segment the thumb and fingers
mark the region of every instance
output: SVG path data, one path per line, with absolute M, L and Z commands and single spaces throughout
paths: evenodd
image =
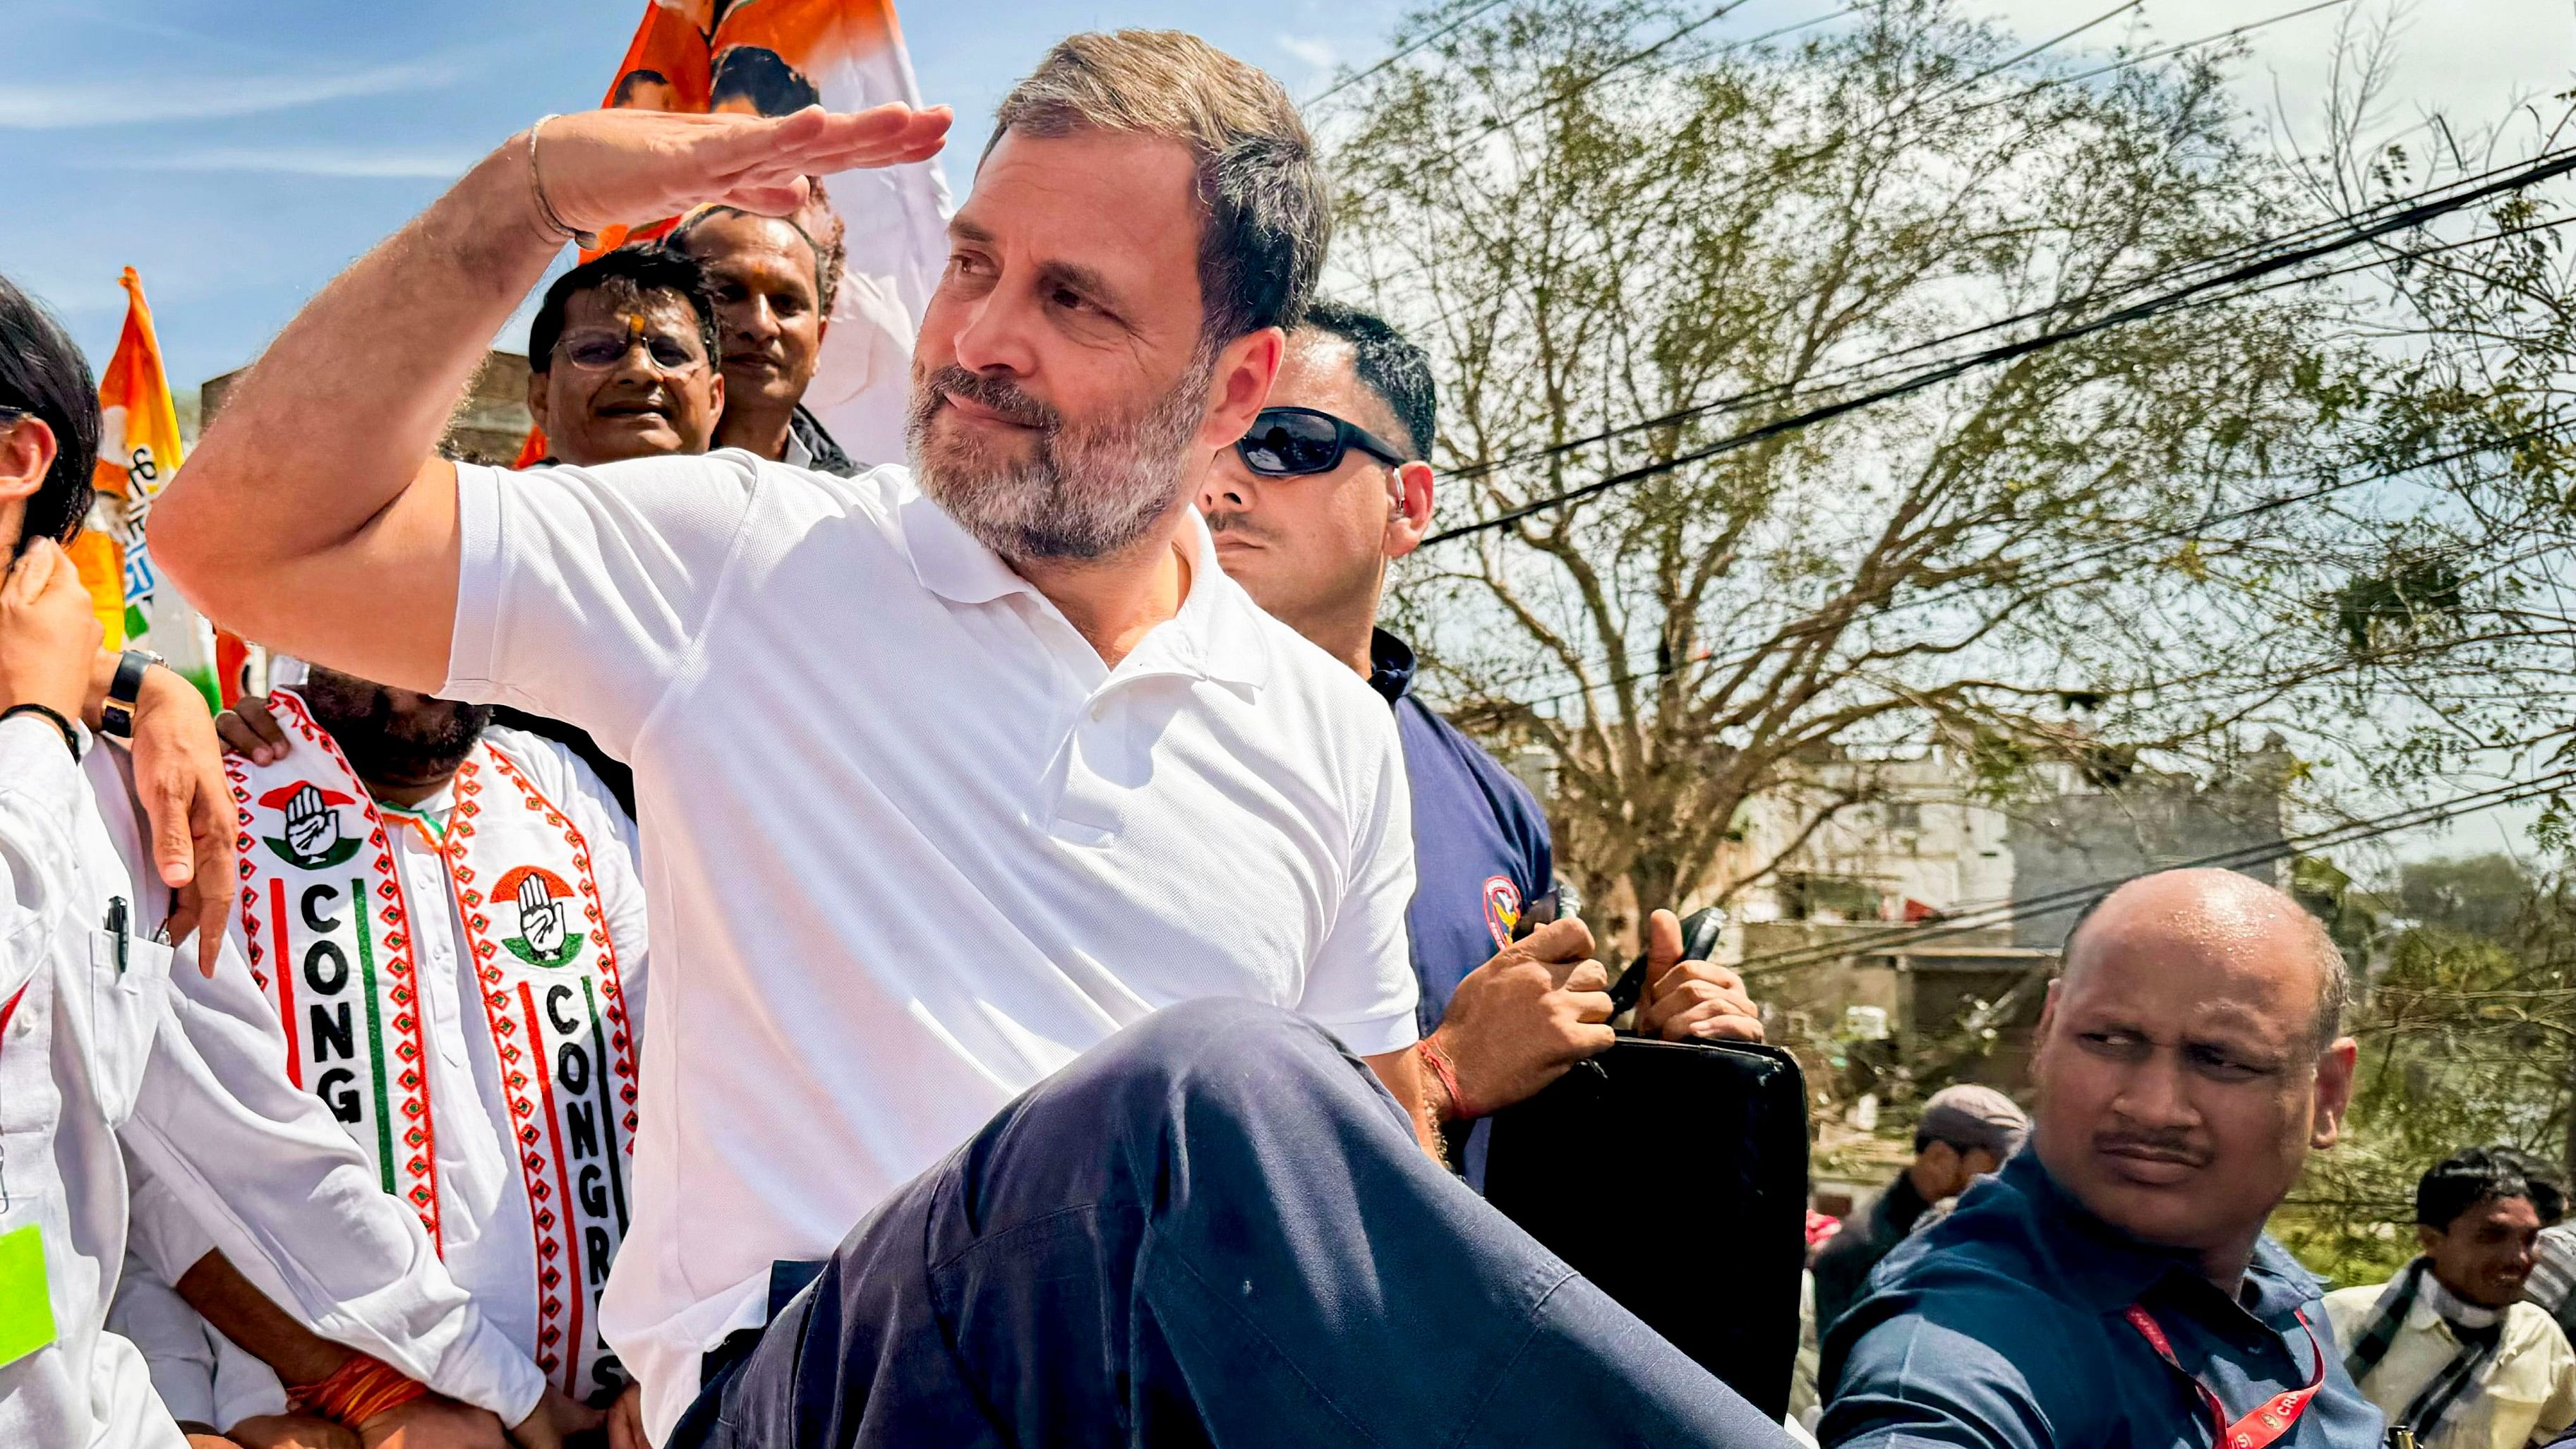
M 787 117 L 681 116 L 639 111 L 599 111 L 567 116 L 546 127 L 537 145 L 540 184 L 557 217 L 586 231 L 713 201 L 779 215 L 794 209 L 805 197 L 804 177 L 925 160 L 941 148 L 951 119 L 949 110 L 889 104 L 854 113 L 832 114 L 813 106 Z
M 217 717 L 216 728 L 225 748 L 263 765 L 275 763 L 286 755 L 289 743 L 285 730 L 263 700 L 245 697 Z
M 1719 998 L 1697 1003 L 1666 1018 L 1657 1034 L 1663 1039 L 1672 1041 L 1722 1039 L 1759 1043 L 1767 1039 L 1759 1016 L 1744 1014 L 1737 1003 Z
M 1683 959 L 1683 938 L 1678 915 L 1669 909 L 1657 909 L 1650 914 L 1647 933 L 1647 979 L 1650 983 L 1659 981 L 1664 974 Z
M 31 605 L 50 589 L 64 586 L 61 575 L 73 572 L 67 556 L 54 540 L 40 537 L 29 542 L 20 558 L 8 570 L 5 586 L 0 586 L 0 599 L 15 605 Z
M 1578 918 L 1570 917 L 1541 925 L 1513 946 L 1530 960 L 1548 969 L 1554 986 L 1563 987 L 1581 966 L 1591 963 L 1594 941 L 1590 928 Z

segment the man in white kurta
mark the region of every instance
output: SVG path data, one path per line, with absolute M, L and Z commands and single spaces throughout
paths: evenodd
M 327 1131 L 349 1134 L 378 1184 L 386 1180 L 384 1163 L 366 1152 L 373 1127 L 358 1099 L 372 1096 L 371 1073 L 351 1070 L 366 1003 L 316 996 L 314 985 L 356 987 L 337 979 L 360 951 L 324 946 L 309 922 L 351 923 L 335 872 L 373 865 L 379 916 L 401 924 L 365 942 L 368 969 L 408 965 L 418 1001 L 419 1093 L 428 1121 L 416 1216 L 485 1321 L 573 1398 L 600 1397 L 623 1381 L 598 1342 L 595 1301 L 614 1239 L 623 1233 L 631 1135 L 631 1041 L 572 995 L 581 984 L 604 985 L 595 964 L 611 962 L 624 1020 L 640 1020 L 646 936 L 631 824 L 598 779 L 565 747 L 513 730 L 456 734 L 457 757 L 434 762 L 425 779 L 367 780 L 349 767 L 385 758 L 384 717 L 331 718 L 328 709 L 377 687 L 324 672 L 310 686 L 347 755 L 325 748 L 313 706 L 286 693 L 242 708 L 287 750 L 273 765 L 238 756 L 227 761 L 244 803 L 247 876 L 233 937 L 263 995 L 264 1091 L 291 1090 L 326 1108 Z M 486 846 L 504 813 L 542 799 L 583 847 L 563 850 L 552 871 L 570 910 L 542 984 L 560 991 L 533 995 L 537 1026 L 511 997 L 497 1033 L 476 950 L 525 938 L 469 926 L 457 884 L 479 868 L 503 886 L 475 920 L 515 916 L 519 886 Z M 288 833 L 258 796 L 310 781 L 335 817 L 311 822 L 319 855 L 339 854 L 332 842 L 360 844 L 311 897 L 288 889 L 265 838 Z M 168 1280 L 219 1244 L 163 1193 L 138 1195 L 137 1249 Z M 260 1403 L 236 1364 L 218 1385 L 188 1332 L 144 1342 L 157 1382 L 190 1382 L 190 1401 Z M 579 1036 L 543 1051 L 549 1080 L 530 1092 L 516 1044 L 548 1029 L 547 1016 L 581 1017 Z M 562 1156 L 533 1174 L 517 1138 L 523 1126 L 544 1135 L 549 1102 L 573 1123 Z M 479 828 L 456 829 L 460 793 L 473 796 Z M 604 1241 L 585 1243 L 583 1203 L 592 1204 Z M 266 907 L 271 891 L 291 904 L 282 918 Z M 480 714 L 430 700 L 431 713 Z M 580 1271 L 548 1273 L 561 1258 L 581 1263 Z M 595 899 L 596 921 L 580 914 Z
M 179 1437 L 132 1346 L 102 1327 L 126 1252 L 126 1178 L 115 1135 L 132 1113 L 163 1003 L 172 952 L 132 931 L 134 886 L 105 834 L 67 740 L 85 750 L 93 742 L 76 724 L 66 732 L 33 713 L 0 720 L 0 1444 L 105 1449 L 178 1445 Z M 68 579 L 70 565 L 55 551 L 52 559 Z

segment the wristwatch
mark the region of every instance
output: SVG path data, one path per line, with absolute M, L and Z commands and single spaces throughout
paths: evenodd
M 122 654 L 101 710 L 101 733 L 117 739 L 131 740 L 139 696 L 146 673 L 151 667 L 165 663 L 162 657 L 149 651 L 129 649 Z

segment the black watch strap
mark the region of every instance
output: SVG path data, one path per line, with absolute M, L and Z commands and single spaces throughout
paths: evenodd
M 131 741 L 140 692 L 148 669 L 160 661 L 157 656 L 141 650 L 126 650 L 121 657 L 101 709 L 101 732 L 111 737 Z

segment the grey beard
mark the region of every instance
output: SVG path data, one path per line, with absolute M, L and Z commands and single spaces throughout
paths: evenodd
M 1173 507 L 1188 482 L 1186 446 L 1200 425 L 1215 361 L 1204 348 L 1180 383 L 1137 417 L 1084 426 L 1051 417 L 1038 436 L 1034 458 L 1001 463 L 973 457 L 934 460 L 928 431 L 939 402 L 938 373 L 916 385 L 907 420 L 907 450 L 915 480 L 922 490 L 972 536 L 1008 561 L 1088 561 L 1114 556 L 1140 543 Z

